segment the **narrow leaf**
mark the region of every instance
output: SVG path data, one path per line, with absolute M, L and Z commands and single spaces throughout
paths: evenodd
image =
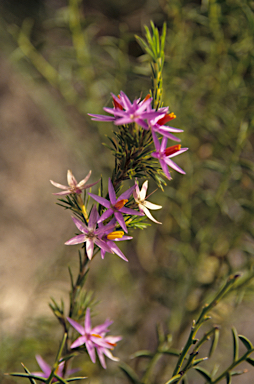
M 209 352 L 209 357 L 211 357 L 217 346 L 219 339 L 219 328 L 215 328 L 214 331 L 213 338 L 212 336 L 211 346 Z
M 239 353 L 239 342 L 238 335 L 237 331 L 235 327 L 232 327 L 233 344 L 233 361 L 234 363 L 237 359 L 238 361 Z
M 227 384 L 231 384 L 232 380 L 231 373 L 228 372 L 226 376 L 226 382 Z
M 207 360 L 209 358 L 207 357 L 202 357 L 204 358 L 200 358 L 193 361 L 192 365 L 193 367 L 196 366 L 202 362 Z
M 246 359 L 247 362 L 253 366 L 254 366 L 254 359 L 249 357 Z
M 239 371 L 233 371 L 231 372 L 231 376 L 234 376 L 241 375 L 248 372 L 248 370 L 246 369 Z
M 45 383 L 46 381 L 46 379 L 41 377 L 36 376 L 31 374 L 19 373 L 9 373 L 10 376 L 20 377 L 31 378 L 35 379 L 39 381 L 41 381 Z
M 211 377 L 208 371 L 203 368 L 199 367 L 194 367 L 194 369 L 200 373 L 207 381 L 209 384 L 211 381 Z
M 24 369 L 27 374 L 31 375 L 31 372 L 27 369 L 23 363 L 20 364 L 22 365 Z M 29 380 L 31 384 L 36 384 L 35 380 L 31 377 L 29 377 Z
M 56 377 L 58 379 L 59 383 L 66 384 L 67 384 L 67 381 L 61 377 L 56 374 L 53 376 Z
M 141 384 L 139 379 L 136 373 L 135 372 L 131 367 L 124 363 L 121 363 L 120 365 L 120 369 L 124 372 L 128 379 L 134 384 Z
M 180 381 L 178 380 L 182 377 L 180 376 L 182 375 L 178 374 L 176 375 L 170 379 L 170 380 L 165 383 L 166 384 L 172 384 L 178 381 Z
M 246 337 L 242 335 L 238 335 L 239 338 L 248 350 L 249 350 L 253 349 L 253 345 L 252 344 Z
M 131 359 L 139 357 L 147 357 L 151 358 L 155 355 L 154 354 L 147 350 L 142 350 L 138 351 L 131 355 L 130 359 L 131 357 Z

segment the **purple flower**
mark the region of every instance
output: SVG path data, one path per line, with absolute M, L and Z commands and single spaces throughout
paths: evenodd
M 87 226 L 82 222 L 78 219 L 72 216 L 72 219 L 77 227 L 83 234 L 78 235 L 65 242 L 66 245 L 73 245 L 82 243 L 86 242 L 86 250 L 88 258 L 91 260 L 93 255 L 94 245 L 95 244 L 100 248 L 106 252 L 112 253 L 111 249 L 102 238 L 103 234 L 114 227 L 114 225 L 110 224 L 107 225 L 102 228 L 96 228 L 99 216 L 96 207 L 94 206 L 90 214 L 88 226 Z
M 148 180 L 143 183 L 141 190 L 140 190 L 138 185 L 136 181 L 135 185 L 136 187 L 133 193 L 134 198 L 141 212 L 145 214 L 149 219 L 158 224 L 162 224 L 162 223 L 157 221 L 151 214 L 149 210 L 149 209 L 153 210 L 157 210 L 162 208 L 162 206 L 154 204 L 146 200 L 146 194 L 148 186 Z
M 160 162 L 162 169 L 169 180 L 171 179 L 171 176 L 168 170 L 168 166 L 180 173 L 185 174 L 185 173 L 175 162 L 171 160 L 171 158 L 180 154 L 188 150 L 188 148 L 182 148 L 181 150 L 181 145 L 176 145 L 166 148 L 167 141 L 167 137 L 163 136 L 160 146 L 160 143 L 155 133 L 153 131 L 153 137 L 156 150 L 156 152 L 153 152 L 152 155 L 153 157 L 157 158 Z
M 162 113 L 160 114 L 162 115 L 157 116 L 153 119 L 149 119 L 149 125 L 152 131 L 153 132 L 157 132 L 162 135 L 172 140 L 176 141 L 180 141 L 181 140 L 170 132 L 173 132 L 178 133 L 183 132 L 183 130 L 176 128 L 163 125 L 165 124 L 176 117 L 174 113 L 173 112 L 168 114 L 168 107 L 164 107 L 166 108 L 161 108 L 157 111 Z
M 115 241 L 119 241 L 130 240 L 134 237 L 124 235 L 124 231 L 115 231 L 111 232 L 110 228 L 107 232 L 105 232 L 102 238 L 110 248 L 112 252 L 116 254 L 124 260 L 128 262 L 128 260 L 123 253 L 117 246 L 114 242 Z M 101 250 L 101 256 L 103 260 L 106 252 L 102 249 Z M 115 218 L 113 219 L 112 219 L 110 223 L 115 224 L 116 222 Z M 99 228 L 103 227 L 103 222 L 99 223 Z
M 48 378 L 50 376 L 52 369 L 43 359 L 40 355 L 36 355 L 36 360 L 42 371 L 43 372 L 34 372 L 32 373 L 35 377 L 36 376 L 44 378 Z M 63 377 L 63 374 L 64 362 L 61 362 L 58 366 L 57 370 L 55 372 L 58 376 Z M 76 372 L 80 369 L 70 369 L 72 370 L 67 370 L 66 375 L 67 376 L 71 375 L 71 374 Z M 53 382 L 55 382 L 59 380 L 53 377 Z
M 141 213 L 129 208 L 123 207 L 128 201 L 129 198 L 133 192 L 135 185 L 127 190 L 116 199 L 116 196 L 114 188 L 110 178 L 109 177 L 108 185 L 108 189 L 110 201 L 102 197 L 89 193 L 92 198 L 108 209 L 104 212 L 98 221 L 98 223 L 102 222 L 108 218 L 112 215 L 114 215 L 117 221 L 126 233 L 128 232 L 122 213 L 133 215 L 142 215 Z
M 84 327 L 72 319 L 67 317 L 68 322 L 82 335 L 71 345 L 71 348 L 76 348 L 81 346 L 85 344 L 88 353 L 93 363 L 95 363 L 96 359 L 95 350 L 96 350 L 100 361 L 103 368 L 106 369 L 106 365 L 104 355 L 105 355 L 112 360 L 116 361 L 120 360 L 118 358 L 114 357 L 110 351 L 116 346 L 116 342 L 122 339 L 120 336 L 105 336 L 107 332 L 109 332 L 108 326 L 112 324 L 112 321 L 108 320 L 104 323 L 93 328 L 91 326 L 90 314 L 90 310 L 91 309 L 87 308 L 84 324 Z
M 96 121 L 114 121 L 114 125 L 122 125 L 129 124 L 135 122 L 139 125 L 145 129 L 149 129 L 148 123 L 144 121 L 147 119 L 152 119 L 162 114 L 161 113 L 151 109 L 151 103 L 152 99 L 149 94 L 144 100 L 136 99 L 131 104 L 131 102 L 125 93 L 121 91 L 118 99 L 114 94 L 113 97 L 114 108 L 109 108 L 105 107 L 104 110 L 110 114 L 112 114 L 114 117 L 100 115 L 96 115 L 88 114 Z
M 51 184 L 58 188 L 63 189 L 64 189 L 64 191 L 56 193 L 52 193 L 55 195 L 63 195 L 74 194 L 78 194 L 82 193 L 82 190 L 89 188 L 98 183 L 98 181 L 94 183 L 87 185 L 85 185 L 88 180 L 89 179 L 91 174 L 91 169 L 89 172 L 87 176 L 82 180 L 78 183 L 73 174 L 71 170 L 67 170 L 67 177 L 68 187 L 50 180 Z

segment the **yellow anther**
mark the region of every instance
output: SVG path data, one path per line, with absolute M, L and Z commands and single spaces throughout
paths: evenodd
M 107 235 L 107 239 L 110 240 L 118 239 L 123 237 L 124 233 L 123 231 L 114 231 L 112 232 Z

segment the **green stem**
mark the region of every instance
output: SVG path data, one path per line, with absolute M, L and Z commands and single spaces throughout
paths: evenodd
M 149 382 L 149 377 L 154 367 L 162 355 L 160 352 L 156 352 L 152 359 L 151 360 L 147 368 L 145 373 L 142 378 L 142 380 L 141 380 L 143 384 L 148 384 Z
M 242 362 L 245 361 L 254 350 L 254 349 L 250 349 L 252 350 L 247 351 L 243 356 L 236 361 L 231 364 L 223 373 L 214 380 L 213 380 L 208 384 L 215 384 L 217 383 L 225 377 L 226 377 L 226 375 L 238 365 Z
M 173 373 L 173 376 L 177 375 L 181 370 L 182 365 L 185 358 L 189 350 L 196 340 L 195 339 L 196 334 L 199 329 L 204 322 L 210 318 L 207 316 L 208 312 L 212 309 L 232 286 L 236 280 L 240 275 L 238 275 L 240 274 L 230 275 L 226 283 L 223 288 L 222 288 L 211 302 L 210 304 L 206 304 L 203 308 L 199 317 L 197 321 L 194 320 L 193 323 L 188 339 L 180 355 L 177 363 Z

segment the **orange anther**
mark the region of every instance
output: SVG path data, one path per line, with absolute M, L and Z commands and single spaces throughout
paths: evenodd
M 150 97 L 151 99 L 151 95 L 149 94 L 147 94 L 143 101 L 144 102 L 148 100 Z
M 114 108 L 118 109 L 123 110 L 123 108 L 121 104 L 119 103 L 118 102 L 115 98 L 113 98 L 113 102 Z M 119 96 L 118 97 L 119 99 Z
M 128 201 L 128 198 L 127 200 L 125 199 L 119 201 L 113 206 L 117 209 L 121 209 Z
M 166 124 L 166 123 L 175 118 L 176 118 L 176 115 L 172 112 L 169 114 L 167 114 L 162 118 L 157 121 L 157 124 L 162 125 Z
M 179 144 L 177 145 L 176 145 L 166 148 L 164 152 L 166 156 L 172 155 L 173 154 L 177 152 L 181 149 L 181 145 Z

